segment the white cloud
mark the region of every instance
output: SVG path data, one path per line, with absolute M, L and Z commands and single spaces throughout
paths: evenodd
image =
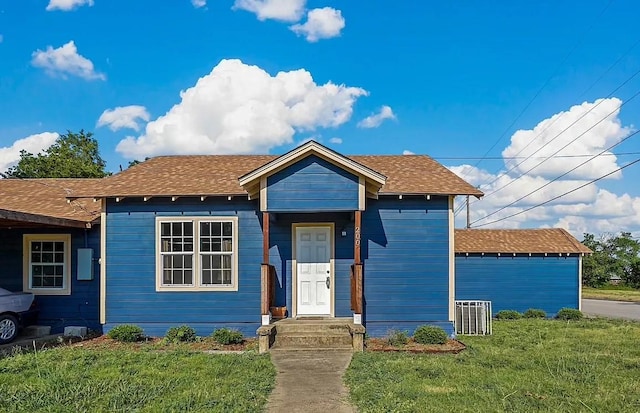
M 471 222 L 482 219 L 472 226 L 499 220 L 485 228 L 551 227 L 564 227 L 580 239 L 583 232 L 618 232 L 622 230 L 640 231 L 640 197 L 634 197 L 626 193 L 618 194 L 608 191 L 593 183 L 566 195 L 562 195 L 620 167 L 615 156 L 600 156 L 574 172 L 554 181 L 554 179 L 588 159 L 584 157 L 553 158 L 520 177 L 525 172 L 543 159 L 529 160 L 507 173 L 519 160 L 505 159 L 505 170 L 494 173 L 468 165 L 453 166 L 448 168 L 487 194 L 483 200 L 471 202 Z M 596 154 L 627 136 L 633 131 L 632 127 L 622 125 L 618 116 L 621 103 L 620 99 L 612 98 L 574 106 L 540 122 L 534 129 L 517 131 L 512 137 L 510 145 L 503 151 L 503 157 L 527 156 L 557 135 L 557 139 L 551 143 L 555 149 L 550 151 L 545 147 L 533 156 L 548 156 L 573 140 L 577 139 L 557 155 L 569 155 Z M 462 212 L 457 216 L 458 225 L 463 226 L 466 213 Z M 601 119 L 605 119 L 591 130 L 579 137 L 582 133 Z M 622 171 L 614 176 L 622 179 Z M 568 127 L 567 131 L 559 135 L 559 132 Z M 546 202 L 558 196 L 562 196 L 551 202 Z M 512 213 L 520 215 L 508 218 Z M 465 201 L 459 198 L 458 205 Z M 569 127 L 577 119 L 576 125 Z
M 43 133 L 35 134 L 15 141 L 11 146 L 0 148 L 0 172 L 4 172 L 10 167 L 16 165 L 20 159 L 20 151 L 23 150 L 33 154 L 37 154 L 50 147 L 55 141 L 59 135 L 53 132 L 45 132 Z
M 555 177 L 584 162 L 587 158 L 560 158 L 550 159 L 536 167 L 542 160 L 536 158 L 550 156 L 557 152 L 559 156 L 582 154 L 596 155 L 608 147 L 629 135 L 633 130 L 629 127 L 623 127 L 618 117 L 621 101 L 615 98 L 597 100 L 592 103 L 585 102 L 571 107 L 569 111 L 559 113 L 541 122 L 531 130 L 519 130 L 511 137 L 511 144 L 501 153 L 505 157 L 523 157 L 532 156 L 532 159 L 526 160 L 519 159 L 506 161 L 506 168 L 514 168 L 512 172 L 521 174 L 535 167 L 532 173 L 538 176 Z M 594 179 L 618 168 L 615 156 L 600 156 L 572 172 L 569 177 L 581 179 Z M 619 178 L 622 173 L 617 173 L 608 178 Z
M 95 5 L 93 0 L 51 0 L 46 8 L 47 11 L 60 10 L 65 11 L 69 11 L 81 6 L 86 5 L 91 6 Z
M 116 131 L 120 129 L 127 128 L 133 129 L 136 131 L 140 130 L 139 121 L 149 122 L 150 118 L 150 115 L 144 106 L 134 105 L 129 105 L 131 106 L 119 107 L 105 110 L 101 115 L 97 123 L 97 127 L 108 126 L 112 131 Z
M 415 153 L 409 150 L 403 150 L 402 154 L 405 155 L 415 155 Z
M 321 39 L 333 38 L 339 36 L 341 31 L 345 26 L 345 21 L 340 10 L 337 10 L 330 7 L 312 9 L 307 15 L 307 21 L 302 24 L 295 24 L 289 28 L 297 34 L 305 37 L 308 42 L 315 42 Z
M 223 60 L 208 74 L 200 78 L 196 85 L 180 93 L 181 102 L 172 107 L 166 114 L 147 124 L 144 133 L 138 137 L 128 137 L 119 143 L 116 150 L 127 158 L 135 158 L 163 154 L 211 154 L 264 152 L 275 146 L 292 143 L 294 134 L 299 131 L 308 131 L 342 125 L 351 118 L 354 104 L 358 97 L 368 95 L 364 89 L 329 83 L 317 86 L 309 72 L 303 69 L 286 72 L 280 72 L 273 76 L 256 66 L 247 65 L 238 60 Z
M 51 46 L 47 46 L 45 51 L 39 50 L 33 51 L 31 64 L 35 67 L 42 68 L 51 76 L 60 76 L 65 79 L 69 75 L 77 76 L 89 80 L 97 79 L 102 80 L 106 80 L 106 76 L 95 71 L 93 63 L 88 59 L 78 54 L 77 48 L 73 40 L 60 47 L 55 49 Z
M 392 110 L 390 106 L 384 105 L 377 114 L 373 114 L 369 116 L 358 122 L 357 126 L 361 128 L 375 128 L 381 125 L 384 120 L 389 119 L 396 119 L 396 117 Z
M 233 7 L 234 10 L 239 9 L 248 11 L 254 13 L 260 21 L 271 19 L 288 22 L 294 22 L 299 21 L 303 14 L 305 9 L 306 0 L 235 0 Z
M 343 139 L 338 137 L 332 137 L 329 141 L 330 143 L 337 144 L 341 144 L 343 143 Z
M 207 5 L 207 1 L 205 0 L 191 0 L 192 5 L 196 8 L 201 8 L 206 6 Z

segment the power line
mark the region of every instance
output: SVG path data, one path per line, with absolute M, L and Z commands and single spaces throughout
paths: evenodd
M 470 157 L 453 157 L 443 156 L 441 157 L 431 156 L 432 159 L 439 160 L 475 160 L 479 159 L 490 160 L 504 160 L 529 159 L 547 159 L 551 158 L 555 159 L 568 158 L 581 158 L 590 157 L 594 154 L 577 154 L 575 155 L 564 155 L 548 156 L 528 157 L 524 156 L 518 157 L 517 156 L 511 157 L 485 157 L 485 158 L 469 156 Z M 616 153 L 605 153 L 600 156 L 618 156 L 635 155 L 639 155 L 640 152 L 620 152 Z
M 600 177 L 590 181 L 575 188 L 562 194 L 543 202 L 507 216 L 487 223 L 481 224 L 476 226 L 476 228 L 493 224 L 520 215 L 538 207 L 545 205 L 556 200 L 574 192 L 596 182 L 601 180 L 622 170 L 639 162 L 640 162 L 640 157 L 632 162 L 629 163 L 619 168 Z
M 629 135 L 620 141 L 603 150 L 598 154 L 595 155 L 566 172 L 541 186 L 534 190 L 528 193 L 516 200 L 479 219 L 478 219 L 471 223 L 472 224 L 487 218 L 494 215 L 499 212 L 511 206 L 535 193 L 579 168 L 596 158 L 600 156 L 614 147 L 622 143 L 640 132 L 640 130 L 638 130 Z
M 567 62 L 569 58 L 582 44 L 586 36 L 593 28 L 600 18 L 610 6 L 614 0 L 610 0 L 594 20 L 574 46 L 565 56 L 553 71 L 543 84 L 510 124 L 500 135 L 490 148 L 486 151 L 482 158 L 472 166 L 477 167 L 492 150 L 503 140 L 506 135 L 533 103 L 556 75 L 561 67 Z M 467 175 L 463 174 L 462 178 L 463 178 Z
M 556 151 L 549 156 L 554 156 L 563 150 L 590 131 L 614 113 L 640 95 L 640 90 L 633 95 L 633 96 L 595 123 L 588 128 L 583 132 Z M 485 195 L 485 197 L 496 193 L 509 186 L 545 162 L 548 158 L 541 161 L 509 182 Z M 553 141 L 563 132 L 575 124 L 575 122 L 566 128 L 558 135 L 534 152 L 534 154 L 536 153 Z M 497 181 L 500 176 L 506 175 L 506 173 L 501 175 L 488 184 L 489 185 Z M 523 161 L 522 161 L 508 171 L 510 171 L 525 162 Z M 636 72 L 640 74 L 640 71 Z
M 542 145 L 522 161 L 517 163 L 506 171 L 499 174 L 488 185 L 495 183 L 500 178 L 506 175 L 525 162 L 530 157 L 534 155 L 550 144 L 558 138 L 565 132 L 575 125 L 605 101 L 603 98 L 577 119 L 557 134 L 550 140 Z M 618 107 L 609 113 L 599 121 L 570 142 L 569 145 L 592 129 L 597 125 L 608 118 L 612 114 L 619 110 L 623 106 L 631 101 L 640 94 L 640 92 L 638 92 Z M 607 98 L 610 97 L 634 78 L 640 73 L 640 69 L 628 78 L 608 95 Z M 533 143 L 550 125 L 549 125 L 535 137 L 529 141 L 529 143 L 516 154 L 516 156 Z M 544 162 L 543 160 L 533 168 L 519 175 L 516 180 L 523 176 Z M 493 194 L 505 187 L 502 187 L 492 192 Z M 553 120 L 556 121 L 562 116 L 560 116 Z M 560 151 L 556 151 L 553 155 L 556 155 Z M 562 149 L 566 148 L 568 145 L 567 143 Z

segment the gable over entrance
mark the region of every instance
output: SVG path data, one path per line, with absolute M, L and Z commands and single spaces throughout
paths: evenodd
M 333 151 L 314 141 L 310 141 L 295 149 L 240 177 L 239 182 L 252 198 L 259 196 L 261 210 L 271 212 L 294 212 L 342 211 L 365 210 L 365 197 L 377 198 L 378 192 L 386 182 L 386 177 L 378 172 Z

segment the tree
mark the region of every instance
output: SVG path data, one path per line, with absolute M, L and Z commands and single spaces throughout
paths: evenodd
M 621 232 L 618 236 L 609 235 L 601 235 L 598 239 L 592 234 L 585 233 L 584 236 L 583 244 L 592 250 L 593 254 L 584 258 L 583 263 L 583 283 L 588 286 L 597 287 L 607 283 L 612 275 L 619 275 L 625 284 L 634 287 L 640 287 L 640 242 L 632 238 L 631 233 L 627 232 Z
M 20 151 L 20 159 L 17 165 L 9 168 L 4 175 L 8 178 L 100 178 L 110 175 L 105 170 L 106 163 L 99 155 L 98 143 L 93 137 L 92 133 L 81 130 L 77 134 L 70 131 L 58 137 L 52 146 L 47 149 L 42 153 L 35 155 L 24 150 Z

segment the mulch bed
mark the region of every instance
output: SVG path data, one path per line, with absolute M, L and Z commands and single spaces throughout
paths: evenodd
M 119 348 L 131 350 L 139 350 L 152 348 L 159 351 L 164 351 L 178 348 L 199 351 L 215 352 L 216 351 L 226 352 L 247 351 L 256 350 L 258 346 L 257 339 L 245 339 L 242 343 L 238 344 L 222 345 L 209 338 L 203 338 L 195 342 L 174 344 L 176 343 L 164 343 L 163 338 L 153 337 L 149 337 L 142 341 L 131 343 L 123 343 L 109 338 L 105 335 L 71 344 L 72 346 L 93 349 L 117 349 Z
M 365 351 L 390 352 L 424 353 L 439 354 L 456 354 L 466 349 L 465 344 L 457 340 L 451 339 L 444 344 L 440 345 L 426 345 L 417 343 L 411 338 L 406 345 L 400 346 L 396 346 L 390 345 L 386 339 L 380 339 L 370 338 L 365 341 Z

